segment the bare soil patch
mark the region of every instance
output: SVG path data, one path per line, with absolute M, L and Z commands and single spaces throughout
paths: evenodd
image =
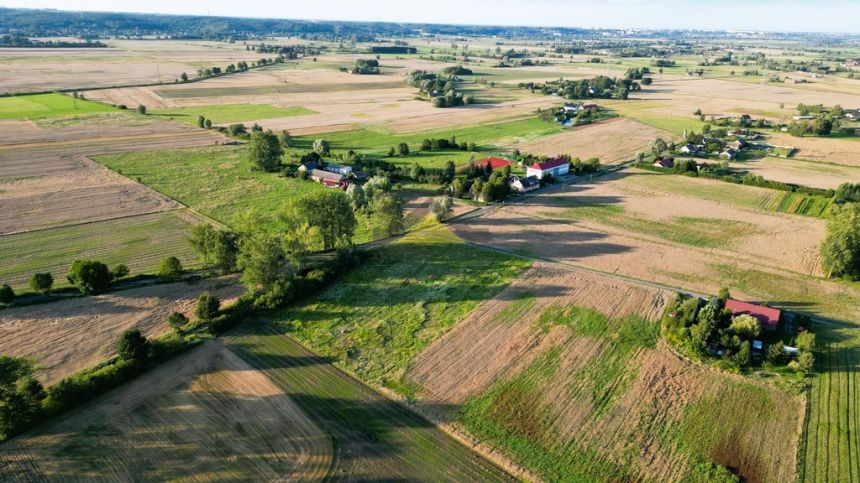
M 146 375 L 97 404 L 68 418 L 5 444 L 0 453 L 0 463 L 7 480 L 57 479 L 74 481 L 143 479 L 149 480 L 250 480 L 315 481 L 327 476 L 332 458 L 332 442 L 300 408 L 261 372 L 253 369 L 216 340 L 210 342 Z
M 658 137 L 669 138 L 671 134 L 624 118 L 615 118 L 595 124 L 567 130 L 562 133 L 534 140 L 517 146 L 522 152 L 540 155 L 552 156 L 566 154 L 585 160 L 591 158 L 599 158 L 603 165 L 612 165 L 632 160 L 638 151 L 644 151 L 652 140 Z
M 223 304 L 231 303 L 244 291 L 234 278 L 208 280 L 194 284 L 182 283 L 157 285 L 90 297 L 82 297 L 52 303 L 9 309 L 0 312 L 0 354 L 33 358 L 42 367 L 37 376 L 43 383 L 51 384 L 74 372 L 91 366 L 114 354 L 116 339 L 121 332 L 130 328 L 140 329 L 147 337 L 158 336 L 170 330 L 166 320 L 170 312 L 179 311 L 193 319 L 193 310 L 200 293 L 207 290 L 221 299 Z

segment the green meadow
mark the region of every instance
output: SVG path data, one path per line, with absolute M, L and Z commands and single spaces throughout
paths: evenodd
M 0 97 L 0 119 L 37 119 L 116 111 L 117 109 L 111 106 L 90 101 L 75 98 L 71 96 L 57 93 L 35 95 Z

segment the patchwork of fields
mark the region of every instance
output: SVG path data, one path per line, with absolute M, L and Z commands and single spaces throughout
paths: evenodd
M 427 218 L 417 230 L 370 250 L 358 266 L 298 304 L 246 319 L 238 328 L 83 406 L 0 446 L 0 480 L 170 480 L 550 481 L 859 481 L 856 386 L 860 284 L 823 278 L 820 251 L 831 199 L 626 167 L 547 188 L 439 225 Z M 218 131 L 196 128 L 200 114 L 221 126 L 239 122 L 293 135 L 283 161 L 294 163 L 322 137 L 340 157 L 349 151 L 404 167 L 439 168 L 516 150 L 536 155 L 599 158 L 604 167 L 626 163 L 658 137 L 677 143 L 684 131 L 703 129 L 701 118 L 748 115 L 789 123 L 798 103 L 856 107 L 859 81 L 829 74 L 800 86 L 767 82 L 759 75 L 735 75 L 733 65 L 707 65 L 701 78 L 686 73 L 701 66 L 701 55 L 678 55 L 628 100 L 598 99 L 616 118 L 569 130 L 537 118 L 537 110 L 557 107 L 565 100 L 519 89 L 518 82 L 622 76 L 629 67 L 652 66 L 647 57 L 546 55 L 546 65 L 498 68 L 501 48 L 552 50 L 536 41 L 475 38 L 458 53 L 457 38 L 412 38 L 420 54 L 381 55 L 379 75 L 354 75 L 338 70 L 368 56 L 348 45 L 305 39 L 276 39 L 283 43 L 325 45 L 318 55 L 197 82 L 173 82 L 182 73 L 268 56 L 236 42 L 110 40 L 108 49 L 0 49 L 0 93 L 82 88 L 86 100 L 59 93 L 0 97 L 0 282 L 23 291 L 33 273 L 50 271 L 61 288 L 71 260 L 85 258 L 129 266 L 133 274 L 153 272 L 164 257 L 176 255 L 187 269 L 201 266 L 188 241 L 189 227 L 206 221 L 233 227 L 241 215 L 253 210 L 268 230 L 284 230 L 278 218 L 287 200 L 324 190 L 320 184 L 251 169 L 246 145 L 227 146 Z M 197 295 L 207 289 L 229 304 L 246 291 L 233 275 L 191 283 L 170 283 L 0 310 L 0 354 L 32 358 L 45 385 L 114 356 L 117 334 L 134 327 L 150 338 L 168 333 L 167 315 L 175 310 L 191 316 Z M 793 391 L 771 378 L 731 374 L 690 361 L 662 342 L 657 321 L 674 295 L 667 286 L 710 295 L 726 285 L 735 297 L 827 319 L 829 325 L 815 324 L 820 349 L 808 392 Z M 860 181 L 860 141 L 847 135 L 799 138 L 768 130 L 766 142 L 798 148 L 795 157 L 734 161 L 731 166 L 771 180 L 825 189 Z M 458 89 L 477 98 L 473 105 L 437 110 L 403 81 L 415 69 L 437 72 L 455 63 L 419 57 L 438 54 L 465 63 L 474 73 L 461 75 Z M 394 180 L 413 224 L 444 187 L 415 180 Z M 420 151 L 422 140 L 437 138 L 476 144 L 476 150 Z M 783 42 L 777 48 L 743 47 L 775 59 L 810 60 Z M 367 218 L 361 213 L 355 243 L 373 240 Z M 479 203 L 465 200 L 454 214 L 478 208 Z M 387 156 L 403 142 L 410 154 Z

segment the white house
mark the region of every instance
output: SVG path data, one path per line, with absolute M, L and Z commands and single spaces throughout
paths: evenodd
M 535 176 L 538 180 L 542 179 L 549 174 L 555 177 L 563 176 L 569 173 L 570 163 L 563 159 L 553 159 L 542 162 L 533 164 L 527 167 L 526 174 L 528 176 Z
M 523 193 L 539 189 L 540 187 L 540 180 L 534 176 L 521 177 L 517 176 L 511 176 L 509 179 L 509 186 L 513 191 Z

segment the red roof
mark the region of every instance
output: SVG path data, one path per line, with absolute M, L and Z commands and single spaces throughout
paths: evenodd
M 536 163 L 528 167 L 530 168 L 543 171 L 547 170 L 568 164 L 568 161 L 560 158 L 549 160 L 540 163 Z
M 729 298 L 724 305 L 731 311 L 733 316 L 747 314 L 753 316 L 759 320 L 763 328 L 773 331 L 776 330 L 782 312 L 778 309 L 765 307 L 745 302 L 737 301 Z
M 498 169 L 503 168 L 507 166 L 511 166 L 511 162 L 506 159 L 494 157 L 490 157 L 478 161 L 477 164 L 483 167 L 489 164 L 494 171 Z

